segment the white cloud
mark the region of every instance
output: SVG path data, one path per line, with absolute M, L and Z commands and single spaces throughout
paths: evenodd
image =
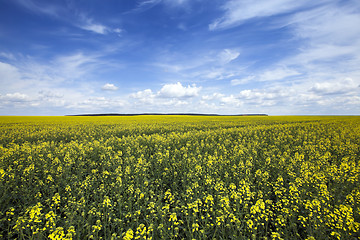
M 226 2 L 223 6 L 225 13 L 222 17 L 216 20 L 208 26 L 210 30 L 213 30 L 227 28 L 236 26 L 241 24 L 245 21 L 250 19 L 262 17 L 266 17 L 281 14 L 288 13 L 305 6 L 313 5 L 312 1 L 308 0 L 299 1 L 289 0 L 271 0 L 273 1 L 263 0 L 252 1 L 242 0 L 232 0 Z
M 109 30 L 108 27 L 105 26 L 101 24 L 92 23 L 88 23 L 90 24 L 82 25 L 79 27 L 85 30 L 91 31 L 95 33 L 101 34 L 105 34 L 108 33 Z
M 88 17 L 82 12 L 80 12 L 78 8 L 77 11 L 74 11 L 75 5 L 69 1 L 65 4 L 62 5 L 55 2 L 43 2 L 28 0 L 17 0 L 16 2 L 27 9 L 33 12 L 43 14 L 69 23 L 79 28 L 99 34 L 106 34 L 110 32 L 114 32 L 119 33 L 120 28 L 112 29 L 102 24 L 94 22 L 94 20 Z M 76 12 L 76 14 L 73 13 Z
M 123 30 L 119 28 L 115 28 L 114 30 L 113 28 L 113 32 L 117 33 L 118 34 L 122 33 L 123 31 Z
M 153 93 L 151 89 L 144 89 L 146 90 L 136 92 L 129 95 L 130 98 L 138 99 L 141 103 L 149 104 L 153 104 L 156 97 L 156 94 Z
M 292 96 L 297 93 L 292 88 L 286 87 L 277 88 L 279 87 L 275 88 L 261 89 L 248 89 L 240 91 L 240 92 L 237 96 L 238 99 L 242 100 L 245 104 L 249 105 L 264 106 L 274 106 L 280 104 L 280 105 L 284 103 L 291 104 L 288 99 Z
M 10 60 L 15 60 L 16 59 L 14 55 L 12 53 L 8 53 L 2 52 L 0 53 L 0 57 L 3 57 Z
M 359 10 L 360 4 L 359 3 L 349 6 L 345 5 L 341 6 L 335 5 L 327 5 L 307 11 L 299 12 L 290 19 L 290 24 L 294 27 L 295 33 L 298 37 L 311 40 L 311 44 L 338 44 L 345 45 L 352 44 L 357 41 L 360 34 L 360 30 L 358 26 L 360 25 L 360 19 Z
M 41 90 L 40 92 L 39 90 L 39 95 L 41 99 L 48 99 L 59 98 L 63 98 L 64 96 L 63 94 L 54 92 L 53 91 L 45 90 Z
M 219 55 L 220 62 L 223 64 L 226 64 L 236 59 L 240 54 L 241 53 L 237 51 L 232 49 L 224 49 Z
M 7 63 L 0 62 L 0 82 L 4 87 L 4 85 L 12 82 L 17 81 L 20 79 L 20 74 L 17 68 Z
M 130 94 L 129 97 L 135 100 L 132 104 L 133 108 L 141 112 L 165 112 L 169 113 L 180 112 L 190 112 L 194 111 L 196 105 L 197 100 L 196 96 L 198 96 L 201 89 L 201 87 L 196 87 L 196 85 L 189 85 L 186 87 L 179 82 L 175 84 L 165 84 L 159 91 L 155 92 L 150 89 L 145 89 L 145 90 Z
M 55 92 L 50 90 L 41 90 L 36 98 L 37 104 L 40 106 L 49 105 L 53 107 L 64 107 L 67 103 L 67 102 L 63 93 L 60 93 L 57 89 Z
M 241 79 L 232 79 L 231 81 L 231 85 L 233 86 L 245 84 L 250 82 L 255 79 L 255 76 L 251 75 L 253 76 L 249 76 Z
M 207 79 L 212 79 L 221 80 L 230 78 L 234 76 L 235 74 L 232 70 L 228 70 L 223 68 L 215 68 L 213 69 L 205 70 L 193 73 L 192 75 L 195 77 L 199 77 Z
M 95 33 L 104 35 L 112 32 L 117 34 L 119 35 L 124 31 L 120 28 L 112 28 L 103 24 L 101 24 L 96 22 L 95 23 L 93 19 L 88 17 L 84 15 L 82 15 L 80 22 L 77 26 L 82 29 L 93 32 Z
M 24 102 L 29 100 L 30 99 L 28 95 L 17 92 L 15 93 L 8 93 L 4 95 L 0 95 L 0 99 L 4 101 L 17 102 Z
M 356 103 L 360 92 L 359 85 L 360 73 L 359 69 L 360 61 L 360 30 L 358 26 L 360 25 L 360 3 L 356 1 L 341 4 L 341 6 L 335 3 L 323 5 L 319 7 L 297 13 L 289 18 L 289 22 L 287 26 L 292 30 L 297 41 L 301 42 L 298 53 L 282 60 L 278 64 L 291 69 L 295 69 L 303 74 L 296 77 L 298 84 L 294 84 L 293 88 L 296 92 L 293 97 L 289 98 L 289 103 L 310 107 L 306 110 L 314 109 L 318 109 L 320 114 L 320 109 L 326 109 L 328 113 L 335 112 L 351 113 L 350 106 L 354 107 L 353 103 Z M 341 106 L 340 108 L 334 106 Z
M 288 59 L 289 63 L 298 64 L 308 64 L 314 63 L 318 65 L 324 63 L 327 65 L 333 61 L 339 61 L 340 64 L 345 61 L 347 61 L 354 57 L 357 58 L 356 53 L 360 51 L 360 46 L 353 45 L 353 46 L 330 45 L 328 44 L 319 44 L 308 47 L 302 50 L 302 52 L 295 56 Z M 344 59 L 345 56 L 348 59 Z
M 344 79 L 339 81 L 323 82 L 315 83 L 313 87 L 309 90 L 317 94 L 324 95 L 345 94 L 350 94 L 358 92 L 360 92 L 360 86 L 359 82 L 357 82 L 350 78 L 346 78 Z
M 114 98 L 98 97 L 94 97 L 74 102 L 67 105 L 66 108 L 71 109 L 80 109 L 97 111 L 101 111 L 101 113 L 108 111 L 110 110 L 108 109 L 117 109 L 121 108 L 126 105 L 126 101 L 125 101 L 121 99 Z
M 243 102 L 234 96 L 232 95 L 228 95 L 230 96 L 224 96 L 219 99 L 221 104 L 226 104 L 231 105 L 242 106 L 243 104 Z
M 163 0 L 165 3 L 178 6 L 181 5 L 187 4 L 190 0 Z
M 145 1 L 141 1 L 138 5 L 133 11 L 137 11 L 146 10 L 153 7 L 154 6 L 162 2 L 162 0 L 143 0 Z
M 62 114 L 66 114 L 69 111 L 86 108 L 90 109 L 92 103 L 101 111 L 100 105 L 109 109 L 119 107 L 124 100 L 117 98 L 107 98 L 101 101 L 101 96 L 102 92 L 95 88 L 96 85 L 93 81 L 97 69 L 105 65 L 108 66 L 107 62 L 100 59 L 102 55 L 92 55 L 81 53 L 59 56 L 49 60 L 45 64 L 29 56 L 15 59 L 12 64 L 0 62 L 0 82 L 2 86 L 0 93 L 1 95 L 0 100 L 3 114 L 8 114 L 12 112 L 12 107 L 17 109 L 24 108 L 24 112 L 31 112 L 25 107 L 37 107 L 41 109 L 31 111 L 40 112 L 46 109 L 55 109 L 55 107 L 61 107 Z M 104 89 L 115 90 L 117 86 L 109 84 L 103 86 Z M 94 97 L 89 100 L 89 95 Z
M 139 99 L 143 99 L 152 98 L 156 97 L 155 93 L 154 95 L 151 89 L 146 89 L 142 91 L 139 91 L 130 95 L 130 97 Z
M 235 96 L 231 94 L 230 95 L 226 95 L 221 93 L 216 92 L 211 95 L 205 95 L 201 98 L 203 102 L 212 102 L 212 104 L 218 102 L 219 106 L 225 106 L 223 105 L 232 106 L 236 106 L 238 107 L 243 105 L 243 103 L 240 99 Z
M 197 96 L 199 92 L 201 89 L 201 87 L 196 87 L 196 85 L 194 83 L 192 86 L 188 85 L 187 87 L 181 86 L 183 85 L 179 82 L 175 83 L 177 84 L 165 84 L 158 93 L 159 98 L 160 97 L 171 98 L 184 98 L 193 97 Z
M 9 93 L 2 95 L 0 93 L 0 108 L 4 108 L 8 107 L 13 108 L 20 108 L 38 106 L 39 104 L 36 100 L 32 98 L 28 95 L 23 93 L 16 92 L 14 93 Z
M 107 84 L 103 85 L 101 89 L 104 90 L 110 91 L 114 91 L 118 89 L 118 87 L 113 84 L 109 83 L 105 83 Z
M 52 4 L 47 3 L 49 2 L 43 2 L 41 3 L 30 0 L 16 0 L 18 1 L 14 1 L 27 9 L 33 12 L 38 13 L 45 14 L 54 17 L 60 17 L 64 9 L 63 9 L 59 6 Z
M 175 84 L 165 84 L 160 90 L 155 93 L 150 89 L 145 89 L 145 90 L 130 94 L 128 97 L 136 100 L 133 104 L 134 109 L 139 109 L 140 112 L 147 112 L 151 111 L 156 112 L 185 112 L 185 105 L 187 109 L 191 109 L 194 102 L 194 97 L 198 96 L 201 87 L 196 87 L 196 85 L 189 85 L 186 87 L 184 86 L 179 82 Z M 144 106 L 147 108 L 144 111 Z
M 266 71 L 262 73 L 258 76 L 258 80 L 261 81 L 272 81 L 285 79 L 285 78 L 293 76 L 300 75 L 300 74 L 298 71 L 284 67 L 280 67 L 282 68 L 274 68 L 276 69 Z
M 317 68 L 322 65 L 331 66 L 336 66 L 337 69 L 347 67 L 358 66 L 360 62 L 359 56 L 360 54 L 360 30 L 358 26 L 360 25 L 360 17 L 359 12 L 360 6 L 359 2 L 352 1 L 353 5 L 349 6 L 345 3 L 343 6 L 333 5 L 326 5 L 322 7 L 307 11 L 301 12 L 292 17 L 289 26 L 293 28 L 293 32 L 298 39 L 303 41 L 300 53 L 286 60 L 290 64 L 297 64 L 301 65 L 310 64 L 316 64 Z
M 265 99 L 273 99 L 277 97 L 278 96 L 273 93 L 271 93 L 264 90 L 250 89 L 252 90 L 249 89 L 245 90 L 244 90 L 239 93 L 239 98 L 249 100 L 257 100 L 261 101 Z
M 131 12 L 141 12 L 146 11 L 150 9 L 159 4 L 163 4 L 167 7 L 174 8 L 187 8 L 189 4 L 192 1 L 188 0 L 146 0 L 139 2 L 136 8 L 130 11 Z
M 225 95 L 220 93 L 215 93 L 217 92 L 213 93 L 212 95 L 206 95 L 202 96 L 202 100 L 207 100 L 207 101 L 216 99 L 220 99 L 224 97 L 225 97 Z
M 56 57 L 52 62 L 54 63 L 46 67 L 48 75 L 54 75 L 60 78 L 64 81 L 72 80 L 77 79 L 81 79 L 86 76 L 93 74 L 95 70 L 99 69 L 105 66 L 110 66 L 106 61 L 101 59 L 102 55 L 100 54 L 88 54 L 81 52 L 72 54 L 66 55 Z
M 235 86 L 249 83 L 250 82 L 258 82 L 275 81 L 279 81 L 284 80 L 287 78 L 301 75 L 301 73 L 293 69 L 292 69 L 285 67 L 278 67 L 271 70 L 267 70 L 262 72 L 256 73 L 258 74 L 248 76 L 244 78 L 236 79 L 232 79 L 230 83 L 231 83 L 232 86 Z

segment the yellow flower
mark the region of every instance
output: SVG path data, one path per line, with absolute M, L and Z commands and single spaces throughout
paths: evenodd
M 170 220 L 170 222 L 173 221 L 173 222 L 177 221 L 177 217 L 176 213 L 171 213 L 170 216 L 169 222 Z
M 128 229 L 124 237 L 122 238 L 125 240 L 129 240 L 133 239 L 134 235 L 134 233 L 132 229 L 130 229 L 132 228 Z

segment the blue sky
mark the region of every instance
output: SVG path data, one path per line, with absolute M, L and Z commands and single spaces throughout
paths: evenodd
M 360 114 L 360 2 L 356 0 L 351 1 L 325 0 L 312 1 L 308 0 L 211 0 L 110 0 L 106 1 L 82 0 L 0 0 L 0 115 L 57 115 L 91 113 L 140 113 L 144 112 L 173 113 L 189 112 L 194 113 L 238 114 L 245 113 L 266 113 L 270 115 L 285 115 Z

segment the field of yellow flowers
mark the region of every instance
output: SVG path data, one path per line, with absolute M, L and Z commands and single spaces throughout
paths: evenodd
M 360 117 L 235 117 L 161 116 L 134 116 L 130 117 L 0 117 L 0 239 L 219 239 L 359 239 L 360 233 Z

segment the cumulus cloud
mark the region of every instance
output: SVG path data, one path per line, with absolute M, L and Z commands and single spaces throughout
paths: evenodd
M 133 104 L 134 109 L 142 109 L 138 111 L 146 112 L 150 111 L 157 112 L 191 112 L 191 109 L 195 109 L 197 104 L 196 102 L 197 100 L 196 96 L 198 96 L 201 89 L 201 87 L 196 87 L 196 84 L 184 86 L 179 82 L 175 84 L 165 84 L 159 91 L 155 92 L 151 89 L 147 89 L 130 94 L 129 97 L 135 100 Z M 144 106 L 147 108 L 144 111 Z
M 151 89 L 146 89 L 142 91 L 139 91 L 130 95 L 130 97 L 140 99 L 153 98 L 157 95 L 153 94 L 153 93 Z
M 236 97 L 231 94 L 232 95 L 226 96 L 224 96 L 219 99 L 221 104 L 226 104 L 231 105 L 242 106 L 243 104 L 243 103 L 240 99 Z
M 261 101 L 265 99 L 273 99 L 279 96 L 276 95 L 276 94 L 262 90 L 252 89 L 246 89 L 248 90 L 244 90 L 239 93 L 239 98 L 249 100 L 259 100 Z
M 160 97 L 169 98 L 186 98 L 198 96 L 198 94 L 201 89 L 201 87 L 196 87 L 196 85 L 194 84 L 190 86 L 184 87 L 180 82 L 175 83 L 177 84 L 165 84 L 158 93 L 159 98 Z
M 289 99 L 292 95 L 296 94 L 292 88 L 288 88 L 283 87 L 279 88 L 257 89 L 248 89 L 240 91 L 237 97 L 241 100 L 246 104 L 250 105 L 265 106 L 273 106 L 278 104 L 283 105 L 281 104 L 286 103 L 290 104 Z
M 115 91 L 119 88 L 113 84 L 109 83 L 105 83 L 107 84 L 103 85 L 101 89 L 107 91 Z
M 145 90 L 130 94 L 130 98 L 138 99 L 141 103 L 151 104 L 154 103 L 154 99 L 156 98 L 156 94 L 153 93 L 151 89 L 145 89 Z
M 354 81 L 352 78 L 346 78 L 344 79 L 339 81 L 323 82 L 315 83 L 313 87 L 309 90 L 312 92 L 322 95 L 346 94 L 350 94 L 360 90 L 359 87 L 359 83 Z
M 3 94 L 5 95 L 0 94 L 0 108 L 3 107 L 13 107 L 13 108 L 30 106 L 34 106 L 38 105 L 38 103 L 28 95 L 23 93 L 15 92 L 16 93 L 11 93 Z
M 220 93 L 217 92 L 210 95 L 206 95 L 202 96 L 202 101 L 205 102 L 212 102 L 213 105 L 216 101 L 217 102 L 222 106 L 226 105 L 231 106 L 242 106 L 243 104 L 243 103 L 240 99 L 235 96 L 231 94 L 229 95 L 227 95 Z
M 206 95 L 202 96 L 202 100 L 207 100 L 222 99 L 220 98 L 225 97 L 225 95 L 220 93 L 214 93 L 211 95 Z

